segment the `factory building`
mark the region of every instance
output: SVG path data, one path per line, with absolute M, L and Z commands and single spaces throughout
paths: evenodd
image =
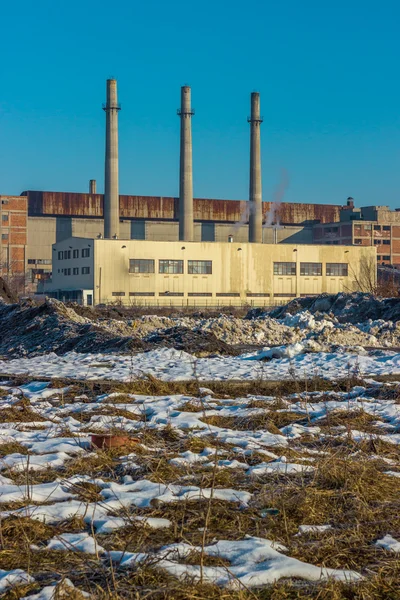
M 126 305 L 179 306 L 219 306 L 248 304 L 258 306 L 284 303 L 295 297 L 357 290 L 362 276 L 362 264 L 372 265 L 373 273 L 377 255 L 373 247 L 296 245 L 261 244 L 257 243 L 173 242 L 86 238 L 73 237 L 53 245 L 53 278 L 46 290 L 47 294 L 65 301 L 73 301 L 89 305 L 116 302 Z
M 97 193 L 95 180 L 90 180 L 88 194 L 33 191 L 23 192 L 28 202 L 28 236 L 27 257 L 30 264 L 49 263 L 52 259 L 52 245 L 70 237 L 129 239 L 147 241 L 228 242 L 232 239 L 240 243 L 313 243 L 312 224 L 338 220 L 341 207 L 337 205 L 327 205 L 283 203 L 278 205 L 262 201 L 261 172 L 261 136 L 260 95 L 256 92 L 251 93 L 250 114 L 248 121 L 250 130 L 249 200 L 243 201 L 193 198 L 192 119 L 194 112 L 191 105 L 191 88 L 185 85 L 181 89 L 181 105 L 177 112 L 180 119 L 180 154 L 179 197 L 148 197 L 119 195 L 118 182 L 118 117 L 120 109 L 117 93 L 117 81 L 107 80 L 106 101 L 103 107 L 106 115 L 106 134 L 104 195 Z M 35 272 L 31 270 L 30 281 L 35 283 Z M 53 268 L 48 264 L 48 278 Z
M 27 258 L 31 261 L 48 261 L 47 270 L 51 273 L 52 244 L 72 236 L 83 237 L 104 237 L 103 194 L 87 194 L 56 192 L 29 191 L 25 192 L 28 202 L 28 237 Z M 179 198 L 131 196 L 120 195 L 119 200 L 120 211 L 119 238 L 154 241 L 179 241 Z M 201 199 L 194 198 L 193 203 L 193 241 L 228 241 L 231 236 L 235 241 L 244 242 L 249 240 L 248 201 Z M 278 227 L 262 226 L 263 243 L 313 243 L 313 223 L 338 220 L 341 206 L 337 205 L 330 205 L 283 203 L 277 207 L 268 202 L 263 202 L 262 207 L 264 222 L 276 207 L 275 217 Z
M 339 245 L 371 246 L 376 249 L 378 265 L 392 264 L 400 266 L 400 210 L 391 211 L 388 206 L 374 206 L 354 208 L 353 199 L 349 198 L 347 206 L 340 212 L 339 222 L 323 223 L 318 224 L 313 227 L 313 240 L 316 244 Z
M 0 238 L 1 242 L 0 249 L 0 276 L 9 277 L 21 276 L 25 273 L 27 244 L 27 197 L 0 195 Z
M 199 303 L 202 297 L 207 303 L 248 302 L 266 304 L 284 301 L 293 296 L 356 288 L 360 262 L 367 259 L 375 270 L 377 249 L 380 262 L 395 262 L 400 253 L 395 241 L 400 214 L 383 207 L 355 208 L 351 199 L 344 205 L 264 202 L 262 196 L 260 94 L 251 93 L 249 117 L 249 195 L 247 201 L 193 198 L 192 118 L 191 89 L 187 85 L 181 88 L 181 103 L 177 112 L 180 120 L 180 150 L 179 193 L 177 197 L 145 197 L 119 194 L 118 122 L 120 109 L 116 80 L 109 79 L 106 86 L 106 102 L 103 106 L 106 120 L 104 184 L 104 194 L 98 194 L 95 180 L 90 180 L 88 194 L 29 190 L 22 193 L 27 221 L 26 240 L 24 260 L 33 292 L 39 280 L 41 289 L 66 298 L 79 297 L 83 303 L 97 303 L 120 299 L 154 303 Z M 132 272 L 124 256 L 129 251 L 128 261 L 151 261 L 153 272 Z M 203 269 L 211 260 L 212 272 L 192 271 L 197 260 Z M 108 266 L 110 259 L 120 266 L 113 275 Z M 182 271 L 173 272 L 175 262 Z M 87 254 L 90 243 L 92 247 L 92 257 Z M 162 271 L 164 263 L 171 271 Z

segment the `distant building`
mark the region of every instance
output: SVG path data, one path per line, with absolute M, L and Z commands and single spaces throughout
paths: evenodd
M 64 301 L 73 301 L 89 305 L 116 302 L 126 304 L 190 306 L 218 306 L 250 304 L 255 306 L 284 303 L 294 297 L 316 295 L 325 292 L 354 291 L 359 290 L 363 264 L 368 266 L 373 281 L 376 275 L 376 249 L 371 247 L 311 245 L 242 243 L 147 241 L 71 237 L 53 245 L 53 279 L 44 289 L 45 293 Z
M 313 228 L 313 241 L 317 244 L 340 245 L 372 246 L 376 249 L 378 265 L 391 264 L 400 266 L 400 210 L 391 211 L 388 206 L 374 206 L 358 208 L 351 206 L 343 209 L 340 213 L 340 221 L 336 222 L 316 224 Z
M 27 198 L 18 196 L 0 195 L 0 237 L 1 241 L 0 250 L 0 276 L 7 277 L 21 276 L 25 273 L 27 245 Z

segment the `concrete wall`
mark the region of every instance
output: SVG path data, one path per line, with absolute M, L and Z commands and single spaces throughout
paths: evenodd
M 57 243 L 52 247 L 53 261 L 53 272 L 51 285 L 51 289 L 76 290 L 94 290 L 94 246 L 93 239 L 74 237 Z M 71 253 L 71 258 L 59 258 L 59 253 L 64 254 L 66 251 Z M 89 250 L 89 257 L 82 257 L 82 250 Z M 82 273 L 82 268 L 89 268 L 89 273 Z M 78 251 L 78 257 L 74 259 L 73 250 Z M 78 274 L 73 274 L 73 268 L 80 270 Z M 70 269 L 72 274 L 65 274 L 65 269 Z
M 93 289 L 95 303 L 111 302 L 134 303 L 157 305 L 238 305 L 246 303 L 257 305 L 283 303 L 297 296 L 357 289 L 361 261 L 368 261 L 376 272 L 376 253 L 373 247 L 293 245 L 289 244 L 276 245 L 239 243 L 153 242 L 122 240 L 86 240 L 82 238 L 71 238 L 55 245 L 53 271 L 55 275 L 50 289 L 55 290 Z M 94 254 L 84 263 L 78 258 L 75 265 L 87 264 L 92 270 L 89 278 L 62 276 L 61 268 L 74 268 L 74 261 L 58 260 L 58 252 L 69 249 L 88 247 L 90 243 L 94 248 Z M 129 259 L 154 259 L 154 273 L 129 273 Z M 212 274 L 188 274 L 188 260 L 212 261 Z M 159 260 L 183 260 L 183 273 L 159 273 Z M 349 276 L 335 277 L 326 275 L 326 263 L 347 263 Z M 304 263 L 322 263 L 322 276 L 300 276 L 300 264 Z M 296 275 L 274 275 L 274 262 L 296 263 Z
M 73 237 L 96 238 L 104 233 L 104 223 L 102 219 L 78 218 L 60 216 L 58 217 L 28 217 L 27 259 L 39 261 L 52 259 L 51 244 Z M 158 241 L 177 241 L 179 234 L 179 225 L 177 221 L 122 220 L 120 224 L 120 239 L 134 239 L 144 233 L 145 240 Z M 194 240 L 200 242 L 208 232 L 211 236 L 210 241 L 227 242 L 229 235 L 233 236 L 234 241 L 247 242 L 248 238 L 248 224 L 200 223 L 194 222 Z M 276 238 L 278 243 L 312 243 L 312 227 L 298 225 L 281 227 L 276 230 Z M 274 232 L 272 228 L 263 228 L 263 235 L 264 243 L 274 243 Z M 42 268 L 51 271 L 51 265 L 41 265 Z

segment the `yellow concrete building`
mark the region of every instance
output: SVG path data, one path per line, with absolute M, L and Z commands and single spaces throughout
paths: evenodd
M 265 244 L 202 242 L 171 242 L 84 238 L 72 237 L 53 245 L 53 279 L 44 292 L 65 301 L 71 300 L 87 304 L 118 302 L 125 304 L 214 306 L 250 304 L 256 306 L 284 303 L 293 297 L 359 290 L 363 264 L 376 274 L 376 252 L 373 247 Z

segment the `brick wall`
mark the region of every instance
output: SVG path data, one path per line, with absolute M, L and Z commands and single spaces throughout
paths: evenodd
M 26 269 L 25 263 L 27 239 L 27 198 L 19 196 L 10 196 L 0 195 L 0 275 L 5 276 L 22 275 Z

